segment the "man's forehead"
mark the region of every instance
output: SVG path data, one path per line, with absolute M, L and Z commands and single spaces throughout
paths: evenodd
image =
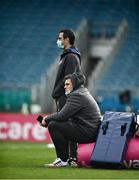
M 71 83 L 71 79 L 66 79 L 65 82 L 66 84 L 66 82 Z
M 63 32 L 61 32 L 60 34 L 59 32 L 59 37 L 62 38 L 63 38 Z

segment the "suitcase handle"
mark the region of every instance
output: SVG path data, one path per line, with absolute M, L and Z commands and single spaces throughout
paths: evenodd
M 124 125 L 121 125 L 121 136 L 124 136 L 125 132 L 126 132 L 127 124 L 126 122 Z
M 106 122 L 102 124 L 103 135 L 105 135 L 107 131 L 109 123 L 109 121 Z

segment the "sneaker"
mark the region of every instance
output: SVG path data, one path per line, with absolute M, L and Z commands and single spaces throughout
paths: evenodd
M 64 167 L 69 166 L 68 162 L 65 162 L 63 161 L 59 158 L 58 158 L 52 163 L 48 164 L 44 164 L 45 167 Z
M 69 166 L 74 167 L 78 167 L 78 163 L 77 165 L 76 160 L 75 158 L 72 158 L 68 159 L 68 162 Z

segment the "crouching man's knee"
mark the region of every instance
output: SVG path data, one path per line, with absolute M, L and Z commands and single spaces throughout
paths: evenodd
M 48 127 L 49 132 L 50 131 L 56 128 L 58 123 L 56 121 L 53 121 L 49 122 Z

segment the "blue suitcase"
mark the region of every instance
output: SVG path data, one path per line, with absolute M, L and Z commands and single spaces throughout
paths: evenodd
M 106 111 L 103 118 L 99 131 L 95 146 L 91 156 L 91 163 L 93 166 L 100 167 L 110 168 L 121 167 L 124 155 L 124 153 L 126 149 L 128 141 L 128 137 L 132 137 L 135 127 L 135 115 L 134 113 L 124 112 L 116 112 Z

